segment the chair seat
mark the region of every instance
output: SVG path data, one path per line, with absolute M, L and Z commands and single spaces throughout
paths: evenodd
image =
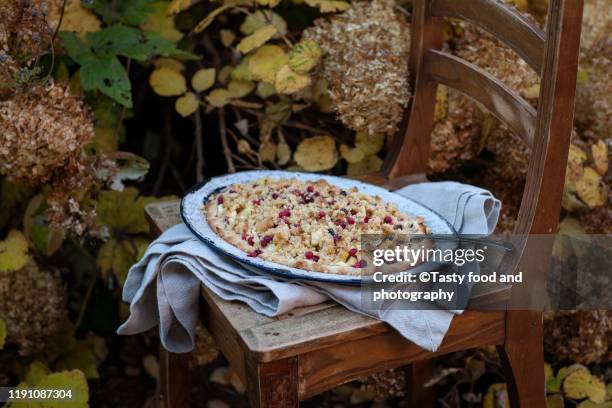
M 242 303 L 223 300 L 203 286 L 200 319 L 209 330 L 227 359 L 240 378 L 246 382 L 253 365 L 299 357 L 298 375 L 300 400 L 313 396 L 340 383 L 377 371 L 402 366 L 412 362 L 456 351 L 488 345 L 503 345 L 505 330 L 505 310 L 486 311 L 470 310 L 455 317 L 440 348 L 434 353 L 425 350 L 404 338 L 384 322 L 351 311 L 332 301 L 313 306 L 298 308 L 277 317 L 268 317 L 255 312 Z M 145 212 L 155 233 L 159 234 L 168 228 L 180 222 L 179 200 L 147 205 Z M 479 300 L 479 304 L 485 306 L 505 299 L 506 293 L 499 293 Z
M 204 300 L 201 305 L 201 320 L 210 331 L 228 360 L 241 379 L 246 380 L 248 364 L 269 362 L 299 356 L 300 399 L 308 398 L 338 384 L 373 372 L 405 365 L 409 363 L 460 350 L 488 345 L 504 344 L 504 311 L 482 311 L 470 310 L 454 318 L 450 328 L 440 348 L 432 353 L 406 340 L 386 323 L 351 311 L 331 301 L 318 305 L 294 309 L 290 312 L 273 318 L 261 315 L 241 303 L 222 300 L 203 286 L 202 293 Z

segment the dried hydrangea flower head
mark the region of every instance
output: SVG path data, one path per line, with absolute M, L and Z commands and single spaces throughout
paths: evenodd
M 52 35 L 52 31 L 47 22 L 48 9 L 47 0 L 0 0 L 0 85 L 10 83 L 16 75 L 20 65 L 28 63 L 35 58 L 48 50 Z
M 324 52 L 321 75 L 328 81 L 332 105 L 339 119 L 348 127 L 357 131 L 365 131 L 370 134 L 379 133 L 392 134 L 397 130 L 410 96 L 408 64 L 410 41 L 410 25 L 405 16 L 396 11 L 396 4 L 394 0 L 355 1 L 350 9 L 330 19 L 318 19 L 314 26 L 304 31 L 303 37 L 317 42 Z
M 66 316 L 64 289 L 60 277 L 38 267 L 32 259 L 25 267 L 15 271 L 0 273 L 0 314 L 7 324 L 7 342 L 17 344 L 19 355 L 29 355 L 43 349 L 45 345 L 45 339 L 50 335 L 60 330 Z
M 80 97 L 72 93 L 67 85 L 51 82 L 45 85 L 35 85 L 26 91 L 15 94 L 12 99 L 0 103 L 0 174 L 6 175 L 9 180 L 26 182 L 31 185 L 37 185 L 46 182 L 68 165 L 73 167 L 80 157 L 82 146 L 94 137 L 94 129 L 90 114 Z

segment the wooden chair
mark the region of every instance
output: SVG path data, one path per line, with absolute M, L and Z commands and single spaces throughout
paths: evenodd
M 424 178 L 427 166 L 437 84 L 443 84 L 458 90 L 479 102 L 524 138 L 531 148 L 531 158 L 515 233 L 520 234 L 551 234 L 557 228 L 572 122 L 583 0 L 550 0 L 546 34 L 500 1 L 488 0 L 413 0 L 411 59 L 412 87 L 415 93 L 401 134 L 395 137 L 382 171 L 365 179 L 393 189 Z M 349 311 L 333 303 L 295 310 L 277 318 L 265 317 L 238 303 L 224 301 L 202 288 L 201 319 L 213 335 L 226 358 L 247 387 L 249 401 L 253 407 L 296 407 L 300 401 L 350 380 L 382 370 L 411 364 L 412 383 L 417 385 L 426 379 L 428 366 L 426 360 L 446 353 L 490 345 L 497 346 L 504 362 L 510 400 L 513 407 L 546 407 L 545 398 L 541 312 L 525 310 L 469 310 L 454 319 L 440 349 L 432 354 L 407 341 L 384 323 Z M 537 112 L 515 92 L 481 69 L 457 57 L 441 52 L 443 17 L 460 18 L 481 27 L 514 49 L 542 78 Z M 161 352 L 160 400 L 166 408 L 188 406 L 189 380 L 184 356 Z M 178 221 L 178 202 L 151 204 L 146 210 L 154 233 L 158 234 Z M 546 269 L 543 255 L 525 244 L 519 267 L 536 274 L 534 267 L 524 268 L 529 259 L 539 259 L 538 273 Z M 415 408 L 432 404 L 431 392 L 414 386 L 411 395 Z

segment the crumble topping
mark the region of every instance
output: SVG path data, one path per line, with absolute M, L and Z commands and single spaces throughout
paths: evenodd
M 316 181 L 300 181 L 296 179 L 264 178 L 250 182 L 234 184 L 217 193 L 211 195 L 205 205 L 205 211 L 209 225 L 225 240 L 246 252 L 249 257 L 258 257 L 281 264 L 302 269 L 329 273 L 359 275 L 364 264 L 359 254 L 361 234 L 425 234 L 430 232 L 422 217 L 413 217 L 399 211 L 394 203 L 386 203 L 378 196 L 372 196 L 361 193 L 355 187 L 344 190 L 321 179 Z

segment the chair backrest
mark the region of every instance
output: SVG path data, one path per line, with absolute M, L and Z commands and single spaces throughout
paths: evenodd
M 430 146 L 430 136 L 433 124 L 437 85 L 442 84 L 455 89 L 479 102 L 517 134 L 521 135 L 531 149 L 531 155 L 524 192 L 515 230 L 516 234 L 545 234 L 553 232 L 557 227 L 571 133 L 582 13 L 583 0 L 550 0 L 546 33 L 542 32 L 538 26 L 525 18 L 512 7 L 495 0 L 413 0 L 411 59 L 410 63 L 411 83 L 414 95 L 400 134 L 395 137 L 382 170 L 384 180 L 391 180 L 413 174 L 424 174 L 427 170 Z M 482 69 L 460 58 L 441 51 L 443 39 L 443 16 L 465 20 L 483 29 L 516 51 L 542 77 L 537 111 L 516 92 Z

